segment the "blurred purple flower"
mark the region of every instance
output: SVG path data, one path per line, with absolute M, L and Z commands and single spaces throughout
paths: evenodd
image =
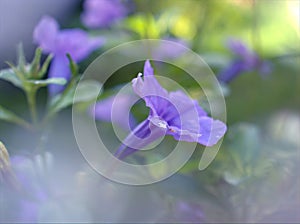
M 166 59 L 164 58 L 173 59 L 181 56 L 188 51 L 188 43 L 185 41 L 181 39 L 173 38 L 167 38 L 163 40 L 165 41 L 167 41 L 174 42 L 174 43 L 182 45 L 184 47 L 176 47 L 173 45 L 171 45 L 167 42 L 165 43 L 162 41 L 160 45 L 157 47 L 153 49 L 153 54 L 152 52 L 153 58 L 157 58 Z M 186 48 L 186 49 L 184 48 L 185 46 Z
M 135 124 L 135 120 L 131 113 L 129 113 L 129 123 L 125 116 L 124 111 L 130 111 L 130 108 L 136 100 L 136 96 L 128 94 L 129 95 L 122 95 L 118 94 L 120 95 L 114 95 L 107 98 L 98 102 L 94 105 L 96 107 L 91 107 L 89 112 L 95 119 L 108 122 L 111 122 L 118 125 L 125 130 L 130 130 L 130 126 L 136 125 Z M 114 115 L 113 119 L 112 115 Z
M 122 145 L 116 153 L 116 157 L 123 158 L 140 149 L 146 146 L 164 135 L 171 135 L 177 140 L 189 142 L 197 142 L 206 146 L 211 146 L 217 143 L 222 138 L 226 131 L 226 125 L 220 121 L 208 117 L 206 112 L 201 108 L 197 101 L 190 98 L 182 91 L 177 91 L 168 93 L 158 82 L 155 77 L 153 69 L 149 61 L 147 60 L 144 66 L 144 79 L 142 79 L 142 74 L 140 73 L 137 78 L 132 80 L 133 91 L 146 102 L 146 106 L 150 108 L 150 112 L 147 119 L 140 123 L 125 139 Z
M 170 210 L 157 220 L 160 223 L 205 223 L 205 216 L 201 206 L 197 203 L 178 200 L 172 206 Z
M 41 186 L 38 182 L 38 178 L 36 174 L 36 168 L 32 160 L 24 156 L 15 155 L 11 157 L 11 166 L 13 171 L 14 171 L 17 187 L 14 192 L 17 195 L 14 195 L 16 202 L 17 211 L 11 211 L 13 215 L 16 220 L 14 221 L 23 222 L 38 222 L 38 213 L 40 204 L 46 200 L 48 196 L 45 190 Z M 12 212 L 18 212 L 15 214 Z
M 221 71 L 217 78 L 224 83 L 228 83 L 241 74 L 245 72 L 249 72 L 255 70 L 257 70 L 260 74 L 265 75 L 269 74 L 271 71 L 271 67 L 270 63 L 262 60 L 255 52 L 250 50 L 244 43 L 238 40 L 230 39 L 228 42 L 228 47 L 236 57 L 231 63 L 228 67 Z
M 193 222 L 200 223 L 204 222 L 204 214 L 200 205 L 195 203 L 182 201 L 179 201 L 175 204 L 174 209 L 174 215 L 177 222 Z
M 80 29 L 69 29 L 59 30 L 59 26 L 57 22 L 53 18 L 48 16 L 44 16 L 35 28 L 33 35 L 34 41 L 43 49 L 44 53 L 51 53 L 54 55 L 49 72 L 49 77 L 60 77 L 65 78 L 69 80 L 71 75 L 69 67 L 69 62 L 67 58 L 66 54 L 69 53 L 74 61 L 78 62 L 82 60 L 88 56 L 91 52 L 98 48 L 103 44 L 104 40 L 98 37 L 96 38 L 90 38 L 86 32 Z M 50 94 L 55 94 L 61 91 L 65 87 L 58 85 L 50 85 L 49 88 Z
M 85 0 L 84 5 L 84 11 L 81 16 L 82 21 L 84 25 L 90 28 L 95 28 L 106 27 L 111 25 L 126 16 L 127 12 L 127 11 L 124 5 L 118 0 Z

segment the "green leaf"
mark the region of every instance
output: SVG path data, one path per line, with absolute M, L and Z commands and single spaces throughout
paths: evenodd
M 28 74 L 29 74 L 29 77 L 32 77 L 37 78 L 38 72 L 39 72 L 41 56 L 42 54 L 42 50 L 41 48 L 37 48 L 35 52 L 35 55 L 30 67 L 30 70 Z
M 98 96 L 102 86 L 99 82 L 92 80 L 84 80 L 86 81 L 82 81 L 77 87 L 76 92 L 76 98 L 73 99 L 74 104 L 75 103 L 84 102 L 88 102 L 95 99 Z
M 231 141 L 230 148 L 231 151 L 236 154 L 241 159 L 244 166 L 248 165 L 253 164 L 259 156 L 261 147 L 260 129 L 256 126 L 252 124 L 244 123 L 240 123 L 232 127 L 231 131 L 229 133 L 229 137 Z
M 27 82 L 32 84 L 38 87 L 42 87 L 46 86 L 50 84 L 65 85 L 67 82 L 67 80 L 63 78 L 47 78 L 49 79 L 41 80 L 28 80 Z
M 67 54 L 67 57 L 69 61 L 69 65 L 71 72 L 72 75 L 74 76 L 78 75 L 78 68 L 77 64 L 72 60 L 74 59 L 72 59 L 70 54 Z
M 0 107 L 0 120 L 3 120 L 20 125 L 25 127 L 28 128 L 30 127 L 30 124 L 12 112 L 1 106 Z
M 187 201 L 195 202 L 200 204 L 203 208 L 205 212 L 212 211 L 219 212 L 219 215 L 224 215 L 224 212 L 227 208 L 226 202 L 223 201 L 222 198 L 216 196 L 212 193 L 205 188 L 206 187 L 198 183 L 194 177 L 177 174 L 175 174 L 169 178 L 162 181 L 156 184 L 157 190 L 161 192 L 162 195 L 168 195 L 172 196 L 177 199 Z
M 227 137 L 228 141 L 227 150 L 226 148 L 227 154 L 231 159 L 231 161 L 223 171 L 223 176 L 225 180 L 232 185 L 238 185 L 248 180 L 253 176 L 259 166 L 262 146 L 261 135 L 259 127 L 255 125 L 247 123 L 238 123 L 230 128 Z
M 51 99 L 50 104 L 50 113 L 52 114 L 56 113 L 72 104 L 73 102 L 74 91 L 76 91 L 72 88 L 68 88 L 62 93 L 57 95 Z
M 98 95 L 101 88 L 101 84 L 99 82 L 92 80 L 88 80 L 81 82 L 77 87 L 77 83 L 73 80 L 64 91 L 63 93 L 58 95 L 53 98 L 50 104 L 50 109 L 51 113 L 55 113 L 73 104 L 83 102 L 88 102 L 95 99 Z M 74 98 L 75 92 L 76 89 L 76 98 Z
M 37 75 L 38 78 L 42 78 L 45 74 L 46 73 L 50 63 L 53 57 L 54 56 L 50 54 L 50 56 L 49 54 L 42 66 L 38 74 Z
M 190 176 L 178 174 L 175 174 L 169 178 L 162 181 L 157 184 L 157 188 L 161 191 L 168 194 L 176 197 L 179 198 L 190 200 L 196 200 L 198 199 L 200 194 L 203 193 L 203 194 L 206 198 L 209 197 L 209 199 L 212 199 L 210 194 L 192 178 Z
M 22 88 L 24 87 L 22 87 L 22 83 L 21 81 L 12 69 L 5 69 L 0 71 L 0 79 L 2 79 L 11 83 L 17 87 Z
M 25 65 L 26 67 L 26 60 L 24 55 L 24 51 L 22 43 L 18 44 L 17 48 L 18 64 L 18 68 L 21 72 L 25 74 L 26 72 Z

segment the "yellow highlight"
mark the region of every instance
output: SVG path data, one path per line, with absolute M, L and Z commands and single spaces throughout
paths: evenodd
M 160 34 L 160 30 L 158 25 L 157 23 L 152 16 L 138 15 L 137 15 L 133 17 L 129 19 L 128 19 L 127 23 L 130 28 L 136 32 L 143 38 L 159 38 Z
M 193 39 L 196 34 L 196 28 L 194 24 L 189 17 L 181 16 L 177 18 L 177 20 L 173 25 L 172 29 L 171 27 L 171 32 L 176 36 L 186 39 Z

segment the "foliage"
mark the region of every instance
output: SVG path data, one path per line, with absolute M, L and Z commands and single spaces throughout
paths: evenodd
M 11 157 L 10 161 L 4 145 L 0 142 L 0 169 L 1 193 L 6 196 L 0 198 L 1 210 L 0 221 L 9 222 L 73 221 L 90 222 L 185 222 L 187 214 L 178 206 L 186 203 L 199 222 L 280 222 L 299 221 L 297 214 L 300 205 L 299 198 L 299 136 L 300 110 L 299 97 L 299 60 L 300 54 L 299 31 L 291 10 L 294 1 L 221 1 L 217 0 L 205 1 L 182 0 L 148 1 L 120 1 L 128 8 L 116 21 L 97 28 L 85 27 L 87 34 L 105 39 L 104 49 L 99 49 L 79 63 L 70 54 L 62 55 L 68 59 L 70 79 L 49 76 L 49 67 L 53 62 L 51 54 L 44 58 L 41 47 L 37 48 L 32 61 L 27 63 L 21 44 L 18 48 L 18 59 L 16 65 L 8 63 L 10 67 L 0 71 L 1 84 L 6 88 L 0 89 L 0 137 L 5 144 Z M 95 94 L 94 87 L 101 88 L 103 84 L 92 82 L 77 88 L 83 72 L 93 59 L 105 50 L 127 41 L 146 38 L 169 39 L 182 42 L 201 56 L 217 76 L 239 59 L 231 50 L 226 48 L 224 44 L 230 37 L 240 39 L 258 58 L 271 64 L 271 73 L 265 76 L 257 69 L 248 69 L 238 72 L 234 79 L 227 83 L 220 83 L 226 99 L 228 130 L 216 158 L 207 169 L 199 172 L 198 167 L 204 148 L 198 145 L 192 157 L 178 173 L 163 181 L 143 188 L 114 184 L 96 174 L 74 150 L 78 148 L 73 135 L 71 107 L 86 118 Z M 100 101 L 114 95 L 140 71 L 142 61 L 126 66 L 113 74 L 103 86 L 104 92 L 97 97 Z M 167 77 L 177 81 L 209 112 L 202 89 L 179 68 L 162 64 L 159 68 Z M 136 163 L 152 163 L 160 160 L 170 153 L 177 141 L 167 136 L 155 151 L 147 152 L 142 151 L 129 158 L 127 162 Z M 114 135 L 112 124 L 103 120 L 95 122 L 99 133 L 111 150 L 115 150 L 121 141 Z M 139 102 L 130 110 L 136 121 L 142 121 L 150 113 L 143 102 Z M 158 180 L 167 168 L 162 166 L 157 169 L 148 168 L 151 175 Z M 48 94 L 49 84 L 64 86 L 62 91 L 54 95 Z M 37 213 L 33 218 L 17 218 L 28 208 Z M 83 27 L 77 14 L 72 26 Z M 167 86 L 168 90 L 174 91 L 174 86 Z M 25 94 L 27 107 L 23 96 L 18 90 Z M 74 100 L 75 91 L 80 96 Z M 8 172 L 3 170 L 4 161 Z M 183 63 L 178 57 L 177 64 Z

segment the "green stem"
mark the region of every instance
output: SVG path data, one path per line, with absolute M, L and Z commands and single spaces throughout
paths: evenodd
M 194 40 L 198 40 L 197 41 L 193 41 L 192 45 L 192 49 L 198 51 L 200 51 L 203 44 L 203 38 L 205 34 L 205 32 L 203 32 L 205 29 L 207 25 L 208 17 L 211 9 L 209 1 L 206 2 L 201 4 L 201 19 L 199 23 L 197 25 L 197 29 L 196 34 L 194 38 Z
M 26 91 L 26 94 L 29 107 L 30 111 L 33 124 L 36 125 L 37 123 L 37 119 L 36 102 L 36 89 L 33 88 L 28 91 Z
M 258 2 L 255 0 L 254 0 L 252 4 L 252 16 L 253 20 L 252 23 L 252 42 L 254 47 L 253 48 L 257 51 L 261 53 L 262 53 L 262 49 L 260 36 L 259 21 L 260 14 L 259 13 L 259 9 Z
M 40 134 L 38 142 L 36 146 L 36 151 L 35 149 L 36 154 L 40 154 L 43 158 L 44 161 L 45 151 L 46 153 L 45 145 L 46 147 L 48 140 L 49 142 L 49 136 L 52 130 L 52 123 L 48 123 L 43 126 L 40 127 Z
M 26 129 L 31 130 L 32 128 L 31 124 L 26 121 L 22 119 L 18 119 L 13 123 L 15 123 L 21 126 Z
M 269 58 L 265 57 L 265 59 L 270 60 L 279 60 L 289 58 L 295 58 L 300 57 L 300 52 L 298 53 L 293 53 L 282 55 L 270 57 Z

